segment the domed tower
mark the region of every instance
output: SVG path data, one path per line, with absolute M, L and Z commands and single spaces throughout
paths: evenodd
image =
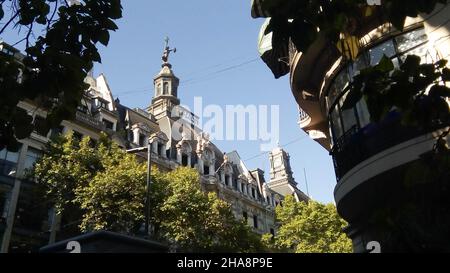
M 180 101 L 177 96 L 178 89 L 179 83 L 179 79 L 175 75 L 172 70 L 172 66 L 169 62 L 169 57 L 171 52 L 176 52 L 176 48 L 171 49 L 169 46 L 169 39 L 167 38 L 165 39 L 166 44 L 162 58 L 163 63 L 161 71 L 155 76 L 154 81 L 154 96 L 152 100 L 151 104 L 149 108 L 149 112 L 154 115 L 157 120 L 161 118 L 166 116 L 170 117 L 171 115 L 172 109 L 176 106 L 180 105 Z

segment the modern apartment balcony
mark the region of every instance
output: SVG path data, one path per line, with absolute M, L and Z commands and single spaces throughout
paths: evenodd
M 356 219 L 367 209 L 374 205 L 387 199 L 390 194 L 400 189 L 405 174 L 410 164 L 420 159 L 422 155 L 432 150 L 438 138 L 445 131 L 445 126 L 419 130 L 415 128 L 408 128 L 401 126 L 399 117 L 378 126 L 373 125 L 360 130 L 356 127 L 346 133 L 333 148 L 332 152 L 338 183 L 335 189 L 334 194 L 338 210 L 341 216 L 351 222 Z

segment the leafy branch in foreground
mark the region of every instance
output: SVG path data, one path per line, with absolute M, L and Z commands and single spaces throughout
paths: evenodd
M 0 21 L 3 26 L 0 31 L 0 35 L 10 28 L 19 28 L 19 35 L 25 29 L 24 38 L 18 42 L 25 41 L 25 49 L 26 55 L 23 59 L 11 54 L 0 54 L 0 83 L 1 87 L 0 114 L 0 149 L 6 148 L 12 151 L 17 151 L 19 147 L 17 140 L 28 137 L 33 130 L 33 118 L 25 111 L 17 107 L 18 102 L 28 100 L 48 112 L 46 122 L 42 125 L 47 131 L 59 125 L 62 120 L 69 120 L 75 117 L 76 110 L 87 87 L 84 81 L 94 62 L 101 62 L 101 58 L 97 47 L 98 43 L 108 45 L 110 37 L 110 32 L 119 29 L 114 21 L 122 17 L 122 9 L 120 0 L 87 0 L 81 1 L 77 4 L 70 4 L 74 1 L 44 0 L 27 1 L 15 0 L 9 1 L 0 1 Z M 33 40 L 36 29 L 44 33 Z

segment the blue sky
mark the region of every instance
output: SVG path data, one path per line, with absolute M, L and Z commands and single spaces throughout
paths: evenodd
M 314 199 L 324 202 L 333 202 L 333 191 L 336 183 L 331 158 L 326 150 L 305 135 L 297 125 L 298 113 L 296 104 L 290 89 L 288 76 L 276 81 L 270 71 L 262 61 L 258 59 L 257 39 L 262 20 L 252 19 L 250 15 L 250 0 L 192 0 L 188 1 L 172 0 L 160 0 L 140 1 L 122 0 L 125 16 L 118 22 L 119 30 L 112 35 L 108 48 L 101 48 L 102 64 L 96 65 L 95 74 L 104 73 L 115 97 L 119 97 L 121 103 L 131 107 L 147 108 L 150 103 L 153 93 L 153 78 L 160 68 L 165 36 L 170 36 L 172 46 L 177 47 L 177 53 L 170 56 L 175 74 L 180 78 L 179 96 L 183 105 L 193 107 L 194 97 L 203 97 L 203 104 L 219 104 L 225 109 L 225 105 L 279 105 L 281 121 L 280 145 L 302 139 L 284 148 L 290 153 L 294 176 L 299 184 L 299 188 L 306 192 L 303 169 L 306 169 L 310 194 Z M 266 181 L 269 176 L 269 165 L 268 154 L 253 158 L 261 153 L 259 141 L 217 141 L 216 145 L 226 152 L 237 150 L 243 159 L 252 159 L 244 162 L 251 169 L 260 168 L 266 171 Z M 8 41 L 15 38 L 9 35 L 2 38 Z M 222 73 L 215 72 L 237 66 Z

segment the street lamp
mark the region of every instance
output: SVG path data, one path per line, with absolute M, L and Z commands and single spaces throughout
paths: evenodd
M 147 237 L 149 234 L 149 218 L 150 196 L 151 174 L 151 145 L 150 138 L 148 138 L 147 145 L 147 147 L 143 147 L 132 149 L 125 151 L 128 153 L 138 153 L 142 152 L 147 151 L 147 171 L 146 188 L 145 209 L 145 233 Z

